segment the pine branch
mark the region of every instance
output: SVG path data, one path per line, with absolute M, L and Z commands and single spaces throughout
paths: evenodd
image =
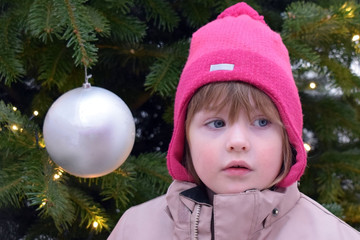
M 149 188 L 147 189 L 156 193 L 156 194 L 160 194 L 164 193 L 171 182 L 171 178 L 168 173 L 165 162 L 165 155 L 161 153 L 150 153 L 146 154 L 142 154 L 137 157 L 136 160 L 134 158 L 130 158 L 129 161 L 130 163 L 134 164 L 134 168 L 137 174 L 137 180 L 140 184 L 144 184 Z
M 163 0 L 138 0 L 140 5 L 144 6 L 146 14 L 147 21 L 153 20 L 155 25 L 159 28 L 163 30 L 173 31 L 173 30 L 178 24 L 180 19 L 179 18 L 177 14 L 168 2 Z
M 54 100 L 48 93 L 46 88 L 41 88 L 39 92 L 34 97 L 31 103 L 31 109 L 36 109 L 39 113 L 39 117 L 41 118 L 45 117 L 45 115 L 52 104 L 53 104 Z
M 58 15 L 63 17 L 66 16 L 66 21 L 67 25 L 63 37 L 67 42 L 67 47 L 73 47 L 74 52 L 73 56 L 76 65 L 82 64 L 88 67 L 96 63 L 97 59 L 97 49 L 92 42 L 97 40 L 96 36 L 95 31 L 92 24 L 89 20 L 89 16 L 88 15 L 89 11 L 87 7 L 83 4 L 85 0 L 66 0 L 62 1 L 54 1 L 54 5 Z
M 31 181 L 26 187 L 27 193 L 26 193 L 29 204 L 33 206 L 38 206 L 37 211 L 39 211 L 39 216 L 46 218 L 50 216 L 59 232 L 66 230 L 75 222 L 75 213 L 76 209 L 74 205 L 70 200 L 70 191 L 66 183 L 66 176 L 62 176 L 59 180 L 53 177 L 58 171 L 53 163 L 48 159 L 43 166 L 43 170 L 35 169 L 32 171 L 27 171 L 28 177 Z
M 353 93 L 357 93 L 359 91 L 360 87 L 360 77 L 357 76 L 352 73 L 348 66 L 345 66 L 338 62 L 339 61 L 334 58 L 330 58 L 326 57 L 321 59 L 321 63 L 326 66 L 330 73 L 330 77 L 336 81 L 336 85 L 338 85 L 343 90 L 344 94 L 349 95 Z
M 51 90 L 55 85 L 59 89 L 66 85 L 66 79 L 74 66 L 71 60 L 71 56 L 69 51 L 61 42 L 57 42 L 53 44 L 52 43 L 52 47 L 45 48 L 40 58 L 39 65 L 39 75 L 38 79 L 41 81 L 43 86 Z
M 110 27 L 108 19 L 98 10 L 94 8 L 90 7 L 87 7 L 88 14 L 87 12 L 88 19 L 93 28 L 100 36 L 105 37 L 109 37 L 110 35 L 110 31 L 111 27 Z
M 69 199 L 67 186 L 64 184 L 66 177 L 59 180 L 53 178 L 54 174 L 58 171 L 53 163 L 48 160 L 48 156 L 44 149 L 40 149 L 37 142 L 38 135 L 34 135 L 34 130 L 38 131 L 36 125 L 27 118 L 21 115 L 19 111 L 14 112 L 11 106 L 7 106 L 2 102 L 0 102 L 0 124 L 5 127 L 0 133 L 0 139 L 4 141 L 5 136 L 9 145 L 4 146 L 0 145 L 0 164 L 4 166 L 0 172 L 1 183 L 0 192 L 0 201 L 2 205 L 11 204 L 17 206 L 23 205 L 24 201 L 31 206 L 38 206 L 39 215 L 43 217 L 51 217 L 60 232 L 68 228 L 73 223 L 75 210 L 73 205 Z M 18 125 L 17 130 L 13 129 L 14 124 Z
M 305 128 L 312 129 L 316 135 L 317 140 L 324 144 L 328 144 L 332 142 L 338 143 L 339 136 L 337 131 L 333 131 L 337 129 L 342 130 L 346 130 L 354 135 L 354 137 L 350 139 L 355 139 L 360 136 L 360 127 L 356 113 L 356 109 L 343 99 L 344 98 L 327 95 L 322 96 L 320 95 L 311 96 L 310 94 L 303 94 L 302 98 L 303 108 L 304 112 L 316 112 L 316 114 L 305 114 L 304 119 L 305 124 Z
M 7 207 L 10 205 L 19 208 L 21 205 L 21 201 L 24 197 L 23 188 L 23 181 L 22 177 L 17 174 L 21 168 L 18 166 L 14 166 L 14 165 L 9 169 L 1 169 L 0 172 L 0 208 Z M 5 140 L 3 139 L 0 138 L 1 140 Z
M 346 207 L 345 211 L 345 215 L 344 220 L 348 222 L 355 223 L 359 224 L 360 222 L 360 214 L 359 216 L 360 209 L 360 204 L 347 204 Z
M 130 198 L 134 196 L 133 194 L 136 190 L 133 184 L 135 180 L 135 173 L 128 169 L 124 170 L 129 167 L 123 167 L 101 178 L 102 184 L 102 190 L 100 195 L 104 197 L 103 201 L 109 200 L 111 199 L 115 201 L 115 208 L 120 209 L 126 210 L 129 206 Z
M 182 13 L 186 18 L 186 19 L 191 27 L 197 28 L 209 22 L 212 13 L 208 10 L 213 8 L 215 4 L 213 0 L 202 1 L 190 0 L 185 0 L 187 1 L 182 1 L 180 2 L 180 6 L 182 9 Z
M 312 172 L 313 179 L 315 175 L 316 184 L 316 188 L 319 194 L 318 201 L 324 203 L 335 203 L 343 205 L 343 206 L 346 211 L 346 202 L 353 201 L 347 196 L 345 197 L 346 192 L 351 192 L 352 195 L 354 191 L 345 186 L 345 182 L 351 179 L 356 182 L 360 172 L 360 150 L 352 150 L 343 152 L 331 151 L 323 153 L 319 158 L 314 161 L 309 162 L 309 170 L 307 170 Z M 314 183 L 311 184 L 314 186 Z
M 167 122 L 169 124 L 173 124 L 174 116 L 174 106 L 173 104 L 171 105 L 166 107 L 165 111 L 163 115 L 164 116 L 162 116 L 166 123 Z M 171 101 L 172 102 L 174 102 L 173 98 Z
M 53 39 L 52 35 L 55 35 L 59 40 L 66 26 L 66 19 L 59 16 L 59 14 L 56 14 L 56 9 L 52 0 L 35 0 L 32 5 L 29 11 L 28 22 L 28 27 L 31 34 L 35 37 L 41 39 L 45 44 L 49 39 L 52 43 Z
M 112 13 L 106 13 L 106 17 L 109 19 L 112 31 L 111 32 L 112 36 L 116 41 L 137 42 L 141 41 L 146 34 L 146 25 L 141 21 L 137 18 L 132 16 L 119 15 L 115 15 Z
M 344 196 L 344 192 L 341 186 L 341 181 L 339 177 L 334 173 L 327 171 L 320 171 L 316 180 L 319 184 L 318 190 L 319 196 L 318 201 L 322 203 L 328 203 L 339 202 L 342 197 Z
M 92 227 L 95 222 L 99 225 L 96 228 L 96 232 L 100 232 L 104 229 L 110 230 L 109 223 L 110 219 L 107 216 L 104 209 L 98 204 L 90 197 L 83 192 L 76 188 L 72 188 L 70 191 L 70 197 L 72 201 L 76 204 L 77 208 L 77 214 L 80 218 L 80 226 L 84 225 L 88 228 Z
M 135 6 L 135 4 L 133 0 L 107 0 L 104 4 L 104 1 L 102 0 L 95 0 L 91 2 L 93 6 L 98 9 L 102 9 L 106 11 L 106 12 L 110 12 L 110 11 L 119 13 L 120 12 L 122 14 L 128 14 L 131 10 L 131 8 Z
M 304 61 L 317 65 L 320 63 L 320 55 L 315 51 L 314 51 L 312 47 L 307 45 L 306 43 L 303 43 L 297 39 L 291 39 L 287 38 L 289 39 L 284 39 L 284 43 L 286 46 L 289 52 L 291 60 L 292 60 L 293 64 L 296 64 L 301 61 Z
M 289 49 L 290 55 L 294 58 L 292 62 L 300 62 L 304 61 L 313 64 L 313 71 L 317 67 L 319 74 L 328 73 L 329 75 L 328 81 L 334 81 L 342 89 L 345 94 L 354 94 L 360 83 L 360 78 L 351 73 L 349 69 L 351 62 L 356 58 L 354 45 L 352 42 L 352 36 L 357 33 L 360 26 L 360 15 L 355 13 L 359 12 L 360 5 L 355 3 L 349 4 L 347 3 L 342 6 L 337 6 L 325 9 L 313 3 L 307 2 L 294 2 L 287 7 L 282 31 L 282 36 Z M 299 64 L 300 67 L 306 64 Z
M 356 149 L 352 149 L 344 152 L 330 151 L 323 153 L 316 163 L 312 164 L 311 167 L 321 168 L 325 171 L 329 171 L 335 173 L 344 177 L 349 178 L 356 176 L 360 173 L 360 151 Z
M 181 72 L 181 70 L 185 63 L 187 51 L 185 50 L 188 46 L 187 43 L 180 41 L 167 49 L 167 54 L 163 57 L 159 57 L 155 63 L 150 67 L 150 73 L 146 76 L 146 80 L 144 85 L 146 90 L 151 90 L 152 93 L 158 93 L 161 97 L 169 96 L 173 96 L 175 92 L 176 88 Z
M 330 46 L 335 43 L 351 43 L 352 32 L 354 34 L 354 27 L 359 27 L 359 17 L 346 10 L 349 6 L 333 7 L 329 9 L 325 9 L 311 2 L 295 2 L 286 7 L 286 13 L 284 16 L 284 22 L 282 32 L 284 38 L 300 39 L 310 45 L 314 46 L 323 47 Z M 358 5 L 352 5 L 351 7 L 353 12 L 358 11 Z
M 284 15 L 285 19 L 283 26 L 282 33 L 285 38 L 289 38 L 302 39 L 302 40 L 310 43 L 314 41 L 318 41 L 319 39 L 323 41 L 329 41 L 328 36 L 328 32 L 324 31 L 320 31 L 319 27 L 323 27 L 325 22 L 327 22 L 330 18 L 330 13 L 326 10 L 315 4 L 310 2 L 309 3 L 301 2 L 295 2 L 286 7 L 286 15 Z M 316 30 L 317 34 L 313 34 Z
M 18 23 L 15 18 L 16 17 L 5 12 L 0 18 L 0 72 L 0 80 L 4 80 L 6 85 L 10 85 L 11 83 L 16 81 L 25 74 L 25 70 L 21 59 L 19 55 L 20 55 L 23 49 L 22 44 L 19 38 L 19 33 L 17 30 L 19 27 Z

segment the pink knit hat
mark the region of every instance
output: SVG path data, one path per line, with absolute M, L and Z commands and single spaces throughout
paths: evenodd
M 253 85 L 267 94 L 276 105 L 286 129 L 290 142 L 297 152 L 296 161 L 289 173 L 277 186 L 287 187 L 301 178 L 306 165 L 306 153 L 303 145 L 302 136 L 303 119 L 301 105 L 296 85 L 293 78 L 288 52 L 279 34 L 271 30 L 260 15 L 245 3 L 239 3 L 230 7 L 220 14 L 217 19 L 204 26 L 194 33 L 192 38 L 188 60 L 183 70 L 177 89 L 175 101 L 174 124 L 174 129 L 167 156 L 167 164 L 170 175 L 175 179 L 185 181 L 194 181 L 185 168 L 181 163 L 183 156 L 185 133 L 185 124 L 186 112 L 189 101 L 197 90 L 208 83 L 230 81 L 240 81 Z

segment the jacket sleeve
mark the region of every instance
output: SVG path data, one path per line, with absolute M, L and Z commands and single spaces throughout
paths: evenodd
M 172 223 L 171 219 L 165 210 L 167 205 L 166 206 L 165 196 L 161 196 L 154 199 L 139 205 L 129 208 L 122 216 L 108 238 L 108 240 L 141 240 L 145 239 L 150 240 L 167 239 L 171 239 L 172 229 Z
M 131 210 L 131 208 L 125 212 L 120 219 L 113 230 L 108 238 L 108 240 L 117 240 L 130 239 L 128 235 L 127 230 L 130 228 L 126 226 L 128 221 L 127 221 L 131 215 L 132 208 Z

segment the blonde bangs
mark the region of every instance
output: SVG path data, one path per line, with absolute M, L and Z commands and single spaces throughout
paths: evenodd
M 231 124 L 236 121 L 241 110 L 250 118 L 252 112 L 256 109 L 266 116 L 272 122 L 283 126 L 278 112 L 275 106 L 271 100 L 266 94 L 254 87 L 248 84 L 236 82 L 222 82 L 220 83 L 215 83 L 204 86 L 194 95 L 189 104 L 187 112 L 187 121 L 186 125 L 188 126 L 188 121 L 192 119 L 193 115 L 201 110 L 205 110 L 219 112 L 225 108 L 229 108 L 229 120 Z

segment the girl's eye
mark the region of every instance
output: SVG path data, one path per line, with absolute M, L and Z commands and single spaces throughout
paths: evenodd
M 255 120 L 254 124 L 255 126 L 264 127 L 270 124 L 270 121 L 266 119 L 259 119 Z
M 210 122 L 207 124 L 211 127 L 216 128 L 220 128 L 225 126 L 225 122 L 221 120 L 215 120 Z

